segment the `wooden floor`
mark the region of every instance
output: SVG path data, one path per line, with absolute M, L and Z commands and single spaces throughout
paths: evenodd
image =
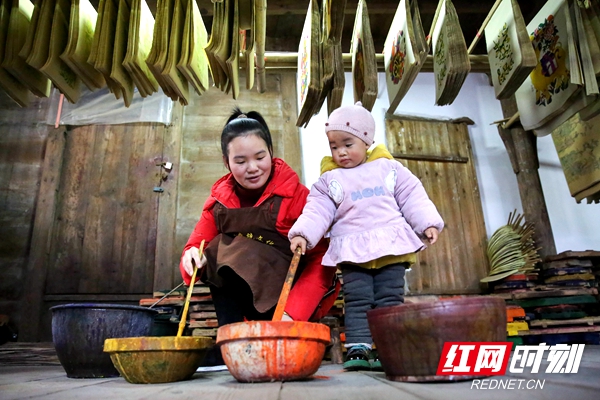
M 510 374 L 494 379 L 504 381 L 513 380 L 515 389 L 474 389 L 475 381 L 434 383 L 404 383 L 389 381 L 382 372 L 343 372 L 341 365 L 323 364 L 315 376 L 308 381 L 249 384 L 238 383 L 227 371 L 195 374 L 191 380 L 167 384 L 141 385 L 130 384 L 122 378 L 96 379 L 68 379 L 61 366 L 55 364 L 44 354 L 42 365 L 33 365 L 33 357 L 26 357 L 20 364 L 14 355 L 7 359 L 0 348 L 0 400 L 19 399 L 101 399 L 105 400 L 138 399 L 175 399 L 179 400 L 190 399 L 196 400 L 229 399 L 289 400 L 302 399 L 316 400 L 389 399 L 457 399 L 462 400 L 499 399 L 528 399 L 592 400 L 600 398 L 600 346 L 587 345 L 585 349 L 578 374 L 554 374 L 538 373 Z M 543 382 L 543 388 L 531 389 L 517 389 L 520 379 L 523 387 L 533 380 Z

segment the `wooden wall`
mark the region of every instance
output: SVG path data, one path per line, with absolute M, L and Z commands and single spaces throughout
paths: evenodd
M 257 111 L 261 113 L 269 126 L 273 139 L 274 153 L 276 157 L 282 157 L 302 178 L 301 165 L 301 155 L 298 128 L 294 125 L 297 119 L 296 100 L 296 84 L 295 71 L 267 73 L 267 91 L 261 95 L 254 91 L 241 90 L 240 95 L 237 101 L 213 88 L 201 97 L 196 97 L 184 110 L 182 149 L 181 154 L 181 171 L 179 180 L 176 248 L 181 250 L 174 255 L 174 263 L 178 263 L 180 253 L 199 218 L 204 202 L 209 195 L 212 184 L 223 175 L 228 172 L 224 166 L 221 153 L 220 134 L 225 123 L 235 106 L 245 111 Z M 245 88 L 245 82 L 242 76 L 240 86 Z M 175 281 L 182 279 L 177 271 Z
M 419 119 L 408 119 L 397 116 L 389 116 L 386 120 L 386 132 L 388 149 L 395 157 L 421 180 L 430 198 L 446 223 L 437 243 L 418 254 L 418 262 L 407 274 L 407 284 L 411 294 L 457 294 L 480 293 L 483 288 L 479 280 L 487 275 L 489 271 L 486 253 L 487 241 L 480 196 L 466 121 L 460 120 L 450 122 Z
M 28 277 L 25 272 L 32 233 L 32 229 L 46 139 L 51 128 L 43 123 L 46 117 L 47 100 L 36 100 L 28 109 L 20 109 L 4 92 L 0 91 L 0 263 L 0 314 L 8 315 L 10 320 L 18 324 L 21 319 L 19 314 L 20 300 L 27 289 Z
M 219 137 L 224 123 L 235 105 L 246 111 L 255 110 L 263 114 L 273 135 L 275 156 L 284 158 L 300 174 L 301 160 L 296 108 L 295 71 L 269 72 L 267 92 L 243 91 L 237 101 L 214 87 L 201 97 L 195 94 L 187 108 L 175 104 L 171 127 L 147 123 L 54 128 L 45 124 L 49 99 L 38 100 L 29 108 L 21 109 L 3 94 L 0 98 L 0 222 L 0 314 L 7 314 L 18 325 L 21 341 L 50 340 L 51 306 L 74 302 L 104 302 L 136 304 L 139 298 L 151 296 L 153 290 L 172 288 L 181 281 L 178 265 L 181 250 L 199 217 L 202 206 L 213 182 L 227 172 L 222 163 Z M 174 163 L 170 173 L 159 165 L 164 162 Z

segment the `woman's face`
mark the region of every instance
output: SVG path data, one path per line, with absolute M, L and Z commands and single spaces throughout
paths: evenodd
M 243 187 L 247 189 L 259 189 L 265 185 L 270 176 L 272 164 L 272 159 L 265 141 L 254 133 L 249 135 L 241 136 L 234 138 L 228 145 L 228 158 L 226 161 L 226 167 L 228 167 L 236 181 Z
M 344 168 L 352 168 L 358 166 L 366 161 L 368 147 L 366 143 L 355 136 L 347 132 L 334 130 L 327 132 L 332 157 L 337 166 Z

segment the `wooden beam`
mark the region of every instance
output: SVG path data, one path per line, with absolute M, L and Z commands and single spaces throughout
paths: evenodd
M 297 69 L 297 52 L 265 52 L 265 67 L 269 69 L 277 68 L 276 69 Z M 471 72 L 478 72 L 489 73 L 489 63 L 487 55 L 470 55 L 469 58 L 471 65 Z M 420 72 L 433 72 L 433 56 L 429 54 Z M 344 53 L 343 56 L 344 67 L 346 71 L 351 71 L 351 53 Z M 385 71 L 383 54 L 376 54 L 377 68 L 379 72 Z M 245 54 L 241 53 L 240 56 L 240 65 L 244 65 Z
M 88 302 L 92 303 L 99 302 L 113 302 L 124 301 L 131 302 L 146 298 L 152 298 L 154 294 L 151 293 L 147 294 L 64 294 L 44 295 L 42 299 L 46 302 Z
M 19 327 L 19 341 L 34 342 L 38 340 L 40 320 L 43 311 L 42 306 L 47 273 L 47 258 L 50 248 L 55 216 L 55 209 L 63 162 L 63 156 L 66 140 L 66 131 L 62 128 L 50 130 L 47 140 L 39 191 L 36 208 L 29 258 L 25 275 L 27 284 L 24 293 L 21 310 L 22 321 Z
M 268 0 L 267 7 L 267 17 L 271 16 L 292 15 L 306 15 L 308 6 L 308 1 L 286 0 Z M 490 4 L 487 2 L 477 2 L 460 0 L 454 2 L 455 7 L 460 15 L 487 14 L 490 9 Z M 398 6 L 398 1 L 382 0 L 368 0 L 369 15 L 394 15 Z M 213 13 L 213 0 L 196 0 L 199 8 L 203 17 L 212 17 Z M 434 15 L 438 2 L 437 0 L 420 2 L 419 7 L 421 15 Z M 358 3 L 358 0 L 348 0 L 345 11 L 345 15 L 355 15 Z M 149 8 L 155 13 L 157 0 L 148 0 Z
M 163 130 L 163 142 L 162 163 L 171 162 L 173 167 L 169 170 L 161 166 L 161 172 L 164 178 L 161 187 L 164 191 L 158 194 L 159 198 L 158 208 L 157 229 L 153 290 L 161 290 L 172 288 L 175 284 L 176 280 L 180 279 L 180 273 L 178 267 L 178 262 L 181 250 L 176 248 L 175 242 L 176 238 L 177 209 L 180 169 L 180 158 L 183 127 L 183 107 L 175 102 L 172 114 L 172 124 L 167 127 L 155 127 Z

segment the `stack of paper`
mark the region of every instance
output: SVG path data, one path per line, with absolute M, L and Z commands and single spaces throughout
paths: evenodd
M 7 40 L 9 25 L 11 6 L 11 0 L 1 0 L 0 3 L 0 87 L 18 104 L 22 107 L 27 107 L 29 104 L 29 90 L 12 75 L 1 66 L 3 62 L 5 51 L 5 45 Z
M 177 66 L 179 70 L 186 78 L 199 95 L 209 89 L 209 77 L 208 60 L 204 49 L 207 44 L 208 35 L 198 7 L 196 1 L 190 0 L 186 0 L 187 4 L 182 43 L 181 56 Z
M 413 0 L 409 6 L 409 0 L 401 0 L 395 15 L 384 45 L 384 60 L 387 88 L 390 104 L 388 111 L 392 115 L 416 78 L 426 59 L 429 49 L 422 25 L 418 7 L 417 0 Z
M 318 103 L 321 91 L 321 84 L 320 73 L 321 63 L 320 44 L 321 24 L 319 7 L 316 0 L 310 0 L 308 9 L 300 41 L 298 53 L 298 81 L 297 85 L 298 91 L 298 102 L 300 111 L 296 125 L 305 127 L 314 113 L 319 111 L 316 107 Z
M 452 103 L 458 94 L 466 77 L 470 71 L 470 63 L 466 43 L 459 23 L 458 16 L 451 0 L 442 0 L 443 2 L 432 36 L 434 70 L 436 90 L 436 105 L 448 105 Z
M 572 25 L 568 4 L 565 0 L 549 0 L 528 25 L 527 29 L 531 36 L 538 63 L 536 67 L 516 92 L 515 95 L 522 125 L 525 130 L 534 130 L 542 127 L 569 108 L 576 98 L 581 86 L 572 82 L 571 79 L 574 71 L 571 66 L 578 63 L 574 40 L 567 25 Z M 569 62 L 575 58 L 575 62 Z
M 127 51 L 123 63 L 123 67 L 127 70 L 139 92 L 142 97 L 146 97 L 158 91 L 158 83 L 156 79 L 145 62 L 151 49 L 154 29 L 154 18 L 145 0 L 130 0 L 130 16 L 127 41 Z
M 365 0 L 359 0 L 356 15 L 351 43 L 353 85 L 354 93 L 354 102 L 361 101 L 363 106 L 370 111 L 374 104 L 377 96 L 378 86 L 376 56 L 371 33 L 367 7 Z
M 92 65 L 87 62 L 91 51 L 97 17 L 97 12 L 89 0 L 71 0 L 70 22 L 67 46 L 60 57 L 81 79 L 84 84 L 92 91 L 106 86 L 106 83 L 101 73 L 95 69 Z
M 497 100 L 511 97 L 521 85 L 537 64 L 537 58 L 534 50 L 517 0 L 503 0 L 496 10 L 485 29 L 485 35 L 491 74 Z

